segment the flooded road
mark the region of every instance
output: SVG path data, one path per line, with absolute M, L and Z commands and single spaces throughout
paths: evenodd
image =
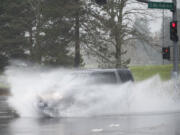
M 16 69 L 10 69 L 7 74 L 9 83 L 11 87 L 11 94 L 13 95 L 8 98 L 8 102 L 11 107 L 15 108 L 18 113 L 21 117 L 13 118 L 13 113 L 6 102 L 6 98 L 2 98 L 0 101 L 0 135 L 180 135 L 180 95 L 179 88 L 175 92 L 174 87 L 174 81 L 172 80 L 163 82 L 158 75 L 142 82 L 129 82 L 119 85 L 109 85 L 89 84 L 85 82 L 89 80 L 79 79 L 74 79 L 72 75 L 67 75 L 63 70 L 47 71 L 36 71 L 29 69 L 23 70 L 14 68 Z M 58 115 L 50 115 L 52 111 L 46 112 L 47 107 L 50 110 L 55 109 Z M 55 118 L 43 118 L 44 114 L 47 116 L 59 116 Z
M 160 115 L 156 115 L 122 116 L 113 116 L 86 118 L 58 118 L 60 119 L 54 118 L 53 119 L 47 118 L 28 118 L 6 119 L 0 119 L 0 131 L 1 135 L 90 135 L 95 134 L 95 135 L 99 134 L 104 135 L 106 134 L 111 135 L 163 135 L 180 135 L 180 127 L 179 129 L 180 121 L 180 114 L 164 114 Z
M 163 135 L 180 135 L 180 113 L 174 113 L 144 114 L 118 115 L 104 116 L 92 117 L 60 118 L 31 118 L 29 117 L 13 118 L 12 111 L 8 107 L 6 101 L 5 103 L 5 98 L 0 97 L 0 135 L 107 135 Z

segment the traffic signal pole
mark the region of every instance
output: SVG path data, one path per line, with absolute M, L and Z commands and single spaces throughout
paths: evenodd
M 154 2 L 150 0 L 136 0 L 143 3 L 148 3 L 148 8 L 166 9 L 170 9 L 172 11 L 173 19 L 172 17 L 172 22 L 177 22 L 177 4 L 177 0 L 172 0 L 172 4 L 171 2 Z M 178 36 L 177 31 L 175 31 L 170 34 L 172 35 L 171 39 L 173 42 L 173 68 L 171 76 L 172 78 L 177 79 L 179 74 L 179 51 L 178 40 Z M 177 23 L 176 24 L 175 28 L 176 26 L 177 28 Z
M 178 41 L 173 41 L 173 65 L 172 78 L 177 79 L 178 78 L 179 70 L 179 60 L 178 62 L 179 58 L 179 50 Z M 172 1 L 174 4 L 174 8 L 172 12 L 173 14 L 173 21 L 176 22 L 177 20 L 177 1 L 176 0 L 172 0 Z

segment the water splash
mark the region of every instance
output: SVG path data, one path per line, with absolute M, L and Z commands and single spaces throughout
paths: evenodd
M 38 111 L 38 103 L 39 97 L 43 97 L 45 101 L 53 104 L 58 101 L 54 107 L 58 113 L 57 117 L 77 117 L 86 116 L 123 114 L 148 113 L 169 112 L 180 111 L 180 103 L 179 101 L 180 97 L 179 90 L 174 91 L 174 81 L 169 81 L 163 82 L 158 75 L 155 76 L 147 80 L 138 83 L 130 82 L 124 84 L 118 85 L 104 85 L 92 84 L 88 83 L 90 80 L 86 78 L 78 78 L 72 75 L 73 70 L 57 69 L 52 69 L 37 67 L 38 66 L 31 67 L 22 65 L 20 66 L 12 66 L 8 67 L 5 73 L 11 90 L 12 96 L 10 96 L 8 101 L 11 106 L 23 117 L 38 117 L 43 115 Z M 50 117 L 52 115 L 49 113 Z

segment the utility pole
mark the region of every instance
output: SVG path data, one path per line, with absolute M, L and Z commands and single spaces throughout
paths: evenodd
M 179 59 L 179 52 L 178 41 L 173 41 L 173 65 L 172 78 L 177 79 L 178 78 L 179 70 L 178 57 Z M 172 1 L 174 5 L 174 9 L 172 10 L 173 16 L 173 22 L 177 22 L 177 1 L 176 0 L 172 0 Z
M 164 19 L 164 8 L 163 11 L 163 21 L 162 34 L 162 47 L 164 47 L 165 34 L 164 33 L 164 24 L 165 26 Z M 164 58 L 163 60 L 163 65 L 164 63 Z

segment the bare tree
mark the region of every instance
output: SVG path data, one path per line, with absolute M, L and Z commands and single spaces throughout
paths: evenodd
M 141 4 L 137 3 L 136 1 L 130 0 L 112 0 L 107 2 L 107 4 L 101 7 L 97 5 L 91 5 L 90 10 L 89 16 L 90 16 L 88 21 L 84 26 L 85 30 L 87 31 L 86 44 L 89 48 L 93 49 L 96 53 L 101 59 L 103 63 L 110 63 L 106 65 L 112 65 L 109 67 L 115 67 L 117 68 L 127 66 L 131 59 L 122 57 L 123 55 L 127 53 L 127 50 L 124 50 L 123 47 L 125 45 L 131 40 L 138 37 L 133 36 L 137 34 L 138 34 L 134 28 L 133 27 L 134 22 L 135 20 L 135 16 L 139 15 L 140 16 L 151 16 L 151 14 L 145 11 L 145 7 Z

